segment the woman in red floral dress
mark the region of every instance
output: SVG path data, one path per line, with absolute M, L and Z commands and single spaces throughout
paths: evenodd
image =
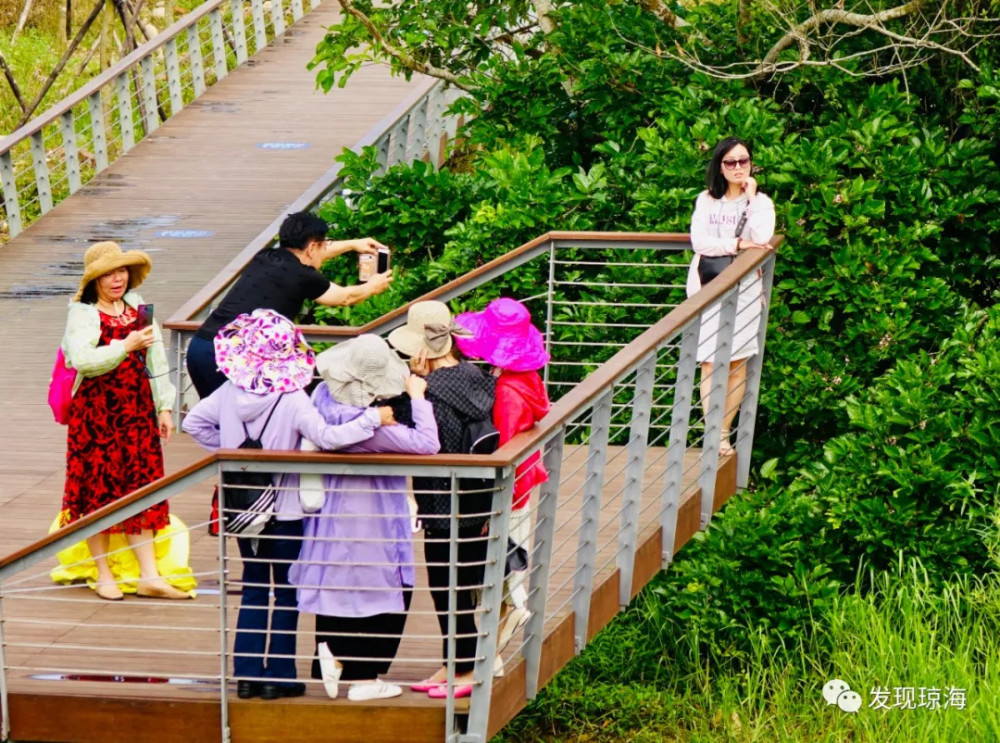
M 132 290 L 142 282 L 152 266 L 148 255 L 135 250 L 123 253 L 116 243 L 106 242 L 94 245 L 85 253 L 85 271 L 76 300 L 71 304 L 62 348 L 68 365 L 79 372 L 71 405 L 67 445 L 67 467 L 62 519 L 66 524 L 115 502 L 123 496 L 163 476 L 161 437 L 166 442 L 173 430 L 171 410 L 175 390 L 165 375 L 166 359 L 158 326 L 139 328 L 137 308 L 143 300 Z M 154 532 L 167 528 L 170 508 L 165 500 L 87 540 L 98 571 L 96 593 L 103 599 L 120 601 L 123 597 L 107 562 L 110 533 L 124 533 L 140 567 L 139 596 L 184 599 L 191 595 L 168 584 L 157 571 L 153 543 Z

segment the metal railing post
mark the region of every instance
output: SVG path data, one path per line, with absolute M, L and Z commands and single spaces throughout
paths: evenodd
M 738 282 L 718 304 L 718 327 L 715 337 L 716 348 L 713 360 L 713 366 L 708 406 L 702 443 L 701 464 L 698 483 L 701 493 L 701 507 L 700 528 L 705 530 L 710 522 L 714 511 L 714 498 L 720 451 L 722 421 L 725 413 L 731 353 L 739 291 Z M 712 312 L 710 307 L 705 313 Z
M 549 266 L 547 286 L 545 333 L 545 348 L 551 359 L 551 354 L 553 327 L 553 307 L 554 297 L 556 254 L 556 248 L 555 241 L 549 241 Z M 547 389 L 549 382 L 549 369 L 551 364 L 546 364 L 543 369 L 543 382 Z
M 135 143 L 133 113 L 130 90 L 130 83 L 127 71 L 116 78 L 115 83 L 119 114 L 119 123 L 121 131 L 123 153 L 133 148 Z
M 209 14 L 211 43 L 213 54 L 213 64 L 216 76 L 216 81 L 223 79 L 228 73 L 228 66 L 226 60 L 226 46 L 223 29 L 224 25 L 221 8 L 216 8 Z
M 592 407 L 591 430 L 586 478 L 583 488 L 583 501 L 581 511 L 581 525 L 578 544 L 572 599 L 574 615 L 574 639 L 575 651 L 578 655 L 587 643 L 592 587 L 595 565 L 606 459 L 612 410 L 613 392 L 613 386 L 602 394 Z
M 176 344 L 176 381 L 175 388 L 174 421 L 176 430 L 180 430 L 182 409 L 184 396 L 183 383 L 186 375 L 185 370 L 185 335 L 183 331 L 172 331 L 173 340 Z
M 425 96 L 423 100 L 414 108 L 411 114 L 411 121 L 410 126 L 412 130 L 412 139 L 409 152 L 409 157 L 414 160 L 422 158 L 425 151 L 428 104 L 428 98 Z
M 379 138 L 375 144 L 377 151 L 377 157 L 378 167 L 375 172 L 377 176 L 385 173 L 389 165 L 389 158 L 390 130 L 386 130 Z
M 654 351 L 637 366 L 632 409 L 630 437 L 626 453 L 625 482 L 622 497 L 618 546 L 616 560 L 620 578 L 619 587 L 620 591 L 619 602 L 623 609 L 631 601 L 641 496 L 645 469 L 645 462 L 658 351 Z
M 425 137 L 425 147 L 430 159 L 430 163 L 435 170 L 439 167 L 441 154 L 440 130 L 441 108 L 441 103 L 443 96 L 439 87 L 435 86 L 428 92 L 427 113 L 427 119 L 424 133 Z
M 272 23 L 275 37 L 282 35 L 285 30 L 283 0 L 272 0 Z
M 538 694 L 540 668 L 546 605 L 550 573 L 565 435 L 565 427 L 561 427 L 554 438 L 550 441 L 544 457 L 544 463 L 549 479 L 541 485 L 536 517 L 533 549 L 529 566 L 530 576 L 527 605 L 531 615 L 526 625 L 524 651 L 526 670 L 526 697 L 531 700 Z
M 737 487 L 744 490 L 748 485 L 757 411 L 769 312 L 776 261 L 773 252 L 762 267 L 762 287 L 763 304 L 761 308 L 758 332 L 758 353 L 747 360 L 746 387 L 740 409 L 736 448 L 737 464 Z
M 700 324 L 697 318 L 683 330 L 674 389 L 660 516 L 662 539 L 661 567 L 665 568 L 672 562 L 675 552 L 675 540 L 678 516 L 681 500 L 685 459 L 697 364 L 696 359 L 700 328 Z
M 7 677 L 6 648 L 6 642 L 4 629 L 3 602 L 2 586 L 0 586 L 0 716 L 2 720 L 0 724 L 0 740 L 9 741 L 11 730 L 9 704 L 9 693 Z
M 255 45 L 255 52 L 261 50 L 267 43 L 266 26 L 263 7 L 263 0 L 251 0 L 251 12 L 253 25 Z
M 101 92 L 97 91 L 88 97 L 88 108 L 90 113 L 92 146 L 93 152 L 96 161 L 95 172 L 101 172 L 109 166 L 109 157 L 107 143 L 106 128 Z
M 450 477 L 450 491 L 451 509 L 449 521 L 448 610 L 447 622 L 446 689 L 445 741 L 450 741 L 457 732 L 455 713 L 455 685 L 457 642 L 456 644 L 457 619 L 458 543 L 459 508 L 458 479 L 453 470 Z
M 53 209 L 53 204 L 49 172 L 44 143 L 44 131 L 40 130 L 30 136 L 30 147 L 32 156 L 35 180 L 37 188 L 39 205 L 43 214 Z
M 228 712 L 228 618 L 227 559 L 227 551 L 224 512 L 223 471 L 221 462 L 217 467 L 219 491 L 219 500 L 218 514 L 219 521 L 218 538 L 219 582 L 220 619 L 220 710 L 221 732 L 223 743 L 228 743 L 231 736 Z
M 168 40 L 164 49 L 164 58 L 168 83 L 168 90 L 171 107 L 171 116 L 176 115 L 183 107 L 183 99 L 177 42 L 176 37 Z
M 483 610 L 481 615 L 474 673 L 474 683 L 466 735 L 462 739 L 470 742 L 485 743 L 489 717 L 499 625 L 499 616 L 503 595 L 510 517 L 513 500 L 514 467 L 505 470 L 498 468 L 496 479 L 497 488 L 493 493 L 481 604 Z
M 292 12 L 293 17 L 293 21 L 297 21 L 302 18 L 304 13 L 302 0 L 291 0 Z
M 393 130 L 391 148 L 388 160 L 389 166 L 405 161 L 407 149 L 409 131 L 410 117 L 407 113 Z
M 206 85 L 204 67 L 204 62 L 202 53 L 200 36 L 197 23 L 187 29 L 188 51 L 188 59 L 191 70 L 194 98 L 200 97 L 206 91 Z
M 154 61 L 152 56 L 148 55 L 140 61 L 142 91 L 141 96 L 144 103 L 145 123 L 144 121 L 146 137 L 159 127 L 158 103 L 155 86 Z
M 0 180 L 2 184 L 4 203 L 7 215 L 8 229 L 10 236 L 14 237 L 22 231 L 22 225 L 19 198 L 14 170 L 10 151 L 0 154 Z
M 231 7 L 231 16 L 236 49 L 237 64 L 241 65 L 247 60 L 248 56 L 245 21 L 243 10 L 243 4 L 241 0 L 232 0 Z
M 66 165 L 67 175 L 70 193 L 76 193 L 81 187 L 81 177 L 79 157 L 75 127 L 74 111 L 68 110 L 60 118 L 60 126 Z

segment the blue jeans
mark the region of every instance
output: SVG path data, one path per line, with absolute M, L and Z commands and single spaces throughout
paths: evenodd
M 238 678 L 296 679 L 295 649 L 298 614 L 295 588 L 288 583 L 289 564 L 298 558 L 303 534 L 303 520 L 285 521 L 272 520 L 264 530 L 256 555 L 252 553 L 251 538 L 237 538 L 240 553 L 244 560 L 242 598 L 238 616 L 234 652 L 234 675 Z M 275 600 L 274 610 L 269 612 L 270 590 L 273 581 Z M 271 643 L 264 654 L 269 629 Z
M 215 359 L 214 342 L 195 336 L 190 341 L 186 355 L 186 362 L 189 375 L 201 399 L 205 399 L 228 380 L 217 367 Z

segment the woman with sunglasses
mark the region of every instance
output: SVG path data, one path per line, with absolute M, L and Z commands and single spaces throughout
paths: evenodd
M 741 251 L 751 249 L 769 250 L 775 227 L 775 212 L 773 202 L 759 190 L 752 174 L 752 150 L 749 143 L 736 137 L 727 137 L 716 145 L 706 171 L 706 189 L 697 198 L 691 224 L 691 242 L 695 255 L 689 270 L 686 287 L 688 296 L 694 295 L 711 276 L 710 263 L 720 264 L 710 258 L 734 257 Z M 758 353 L 758 333 L 762 295 L 760 276 L 756 275 L 742 279 L 739 291 L 726 398 L 723 412 L 720 453 L 724 455 L 732 454 L 731 427 L 744 393 L 747 359 Z M 713 367 L 719 333 L 720 303 L 706 310 L 702 321 L 696 358 L 701 365 L 701 397 L 704 414 L 707 418 Z

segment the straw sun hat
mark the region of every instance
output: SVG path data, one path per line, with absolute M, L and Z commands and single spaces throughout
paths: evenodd
M 109 241 L 103 241 L 95 244 L 88 248 L 84 256 L 84 273 L 74 300 L 79 302 L 83 293 L 88 284 L 96 279 L 121 267 L 127 267 L 130 275 L 129 289 L 135 289 L 142 283 L 151 270 L 152 264 L 150 256 L 144 252 L 135 250 L 123 252 L 117 243 Z
M 447 305 L 438 301 L 425 301 L 412 304 L 408 312 L 406 325 L 392 331 L 388 336 L 389 343 L 399 351 L 409 356 L 415 356 L 424 351 L 427 359 L 435 359 L 443 357 L 448 354 L 452 347 L 452 336 L 458 334 L 469 334 L 467 330 L 455 324 Z
M 368 407 L 374 400 L 389 398 L 403 394 L 405 380 L 409 375 L 408 367 L 381 337 L 371 334 L 364 334 L 344 342 L 323 351 L 316 358 L 317 370 L 335 401 L 357 407 Z

